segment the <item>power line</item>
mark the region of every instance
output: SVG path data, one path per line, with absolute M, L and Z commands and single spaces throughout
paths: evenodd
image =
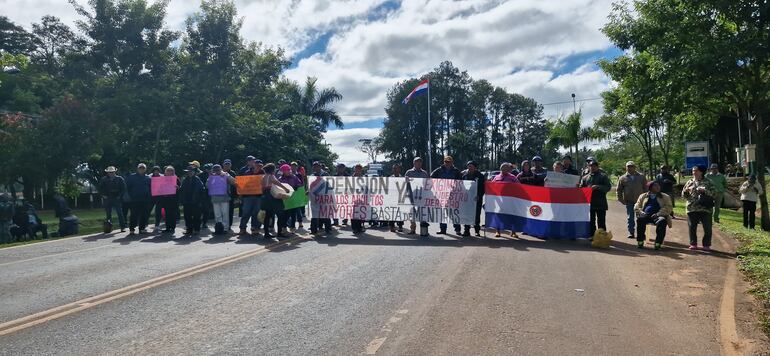
M 573 103 L 572 99 L 568 101 L 556 102 L 543 104 L 539 104 L 544 106 L 553 105 L 566 104 Z M 603 98 L 590 98 L 586 99 L 583 99 L 575 100 L 575 102 L 580 102 L 591 101 L 600 100 Z

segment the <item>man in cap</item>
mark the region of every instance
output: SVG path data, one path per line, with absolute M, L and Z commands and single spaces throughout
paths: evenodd
M 619 178 L 616 191 L 618 201 L 626 207 L 628 236 L 629 239 L 634 239 L 636 230 L 635 224 L 636 216 L 634 211 L 634 207 L 640 195 L 647 190 L 647 180 L 643 175 L 637 172 L 635 163 L 629 160 L 626 164 L 626 173 Z
M 562 159 L 563 173 L 573 175 L 580 175 L 580 173 L 573 165 L 572 158 L 570 155 L 566 155 L 562 157 Z
M 240 194 L 241 204 L 240 212 L 241 214 L 241 218 L 239 226 L 239 235 L 243 236 L 248 234 L 246 230 L 248 224 L 251 220 L 251 234 L 255 236 L 259 233 L 261 226 L 257 218 L 259 212 L 261 207 L 262 198 L 261 195 L 247 194 Z M 252 175 L 264 175 L 264 171 L 262 169 L 264 163 L 253 156 L 247 156 L 246 161 L 247 162 L 246 166 L 241 169 L 240 174 L 241 176 Z
M 475 212 L 474 227 L 475 235 L 480 237 L 480 216 L 482 208 L 483 198 L 485 191 L 486 176 L 478 170 L 478 164 L 472 160 L 467 162 L 466 166 L 467 168 L 463 173 L 462 179 L 477 182 L 476 210 Z M 463 237 L 470 237 L 470 225 L 464 225 Z
M 99 182 L 98 189 L 103 198 L 106 221 L 111 224 L 112 214 L 113 208 L 118 216 L 120 227 L 120 231 L 124 232 L 126 228 L 126 224 L 122 201 L 126 188 L 124 178 L 116 175 L 117 170 L 115 166 L 110 166 L 105 169 L 106 175 Z
M 138 227 L 138 234 L 144 234 L 147 228 L 152 199 L 151 192 L 151 178 L 146 175 L 146 165 L 143 163 L 139 163 L 135 173 L 131 174 L 125 179 L 126 183 L 126 189 L 129 200 L 126 204 L 129 217 L 129 236 L 135 233 L 134 229 Z
M 611 189 L 611 183 L 608 176 L 600 169 L 598 161 L 592 160 L 589 164 L 589 173 L 582 177 L 580 187 L 589 187 L 593 190 L 590 205 L 590 234 L 592 237 L 598 228 L 606 231 L 606 213 L 608 206 L 606 195 Z
M 725 176 L 720 173 L 718 164 L 714 163 L 710 165 L 709 173 L 705 175 L 712 183 L 716 190 L 714 197 L 713 219 L 716 224 L 720 222 L 719 218 L 725 190 L 726 192 L 727 182 Z
M 190 162 L 189 161 L 188 166 L 192 166 L 193 172 L 197 175 L 201 173 L 201 169 L 200 168 L 201 166 L 199 162 L 200 161 L 194 160 Z
M 413 160 L 413 167 L 407 170 L 404 176 L 410 178 L 429 178 L 428 172 L 422 168 L 423 164 L 423 161 L 421 157 L 415 157 Z M 428 236 L 427 229 L 429 225 L 427 222 L 420 222 L 421 231 L 420 234 L 422 236 Z M 410 234 L 416 234 L 416 225 L 415 221 L 410 221 Z
M 445 156 L 443 161 L 443 165 L 436 169 L 431 173 L 431 178 L 438 179 L 453 179 L 458 180 L 462 179 L 462 174 L 460 170 L 456 168 L 453 164 L 453 159 L 450 155 Z M 447 227 L 447 223 L 440 223 L 440 230 L 437 234 L 446 234 Z M 461 235 L 461 226 L 458 224 L 453 224 L 456 235 Z
M 534 165 L 531 170 L 534 175 L 534 185 L 539 186 L 545 186 L 545 179 L 547 175 L 547 170 L 543 166 L 543 159 L 539 156 L 534 156 L 532 159 L 532 164 Z
M 590 173 L 590 167 L 591 163 L 595 161 L 598 162 L 598 161 L 595 157 L 591 156 L 590 156 L 586 158 L 584 166 L 581 171 L 581 177 L 586 175 Z

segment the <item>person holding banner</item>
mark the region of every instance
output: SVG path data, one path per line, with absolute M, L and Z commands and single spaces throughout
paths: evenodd
M 341 163 L 338 163 L 336 167 L 336 172 L 335 176 L 348 176 L 345 164 Z M 340 226 L 339 221 L 338 219 L 333 219 L 333 224 L 331 225 L 339 227 Z M 347 219 L 343 219 L 342 222 L 342 226 L 347 225 Z
M 133 235 L 138 226 L 138 234 L 145 234 L 148 223 L 150 208 L 151 210 L 151 178 L 146 175 L 146 164 L 140 163 L 137 167 L 136 172 L 129 175 L 126 179 L 126 191 L 130 201 L 126 204 L 129 215 L 129 235 Z
M 453 158 L 448 155 L 444 157 L 443 165 L 436 169 L 431 173 L 431 178 L 438 179 L 447 179 L 460 180 L 462 179 L 462 175 L 459 169 L 456 168 L 453 164 Z M 440 223 L 440 230 L 437 234 L 446 234 L 447 224 L 443 223 Z M 461 235 L 461 228 L 459 224 L 455 224 L 453 227 L 457 235 Z
M 264 238 L 269 239 L 273 238 L 269 231 L 270 227 L 276 222 L 276 218 L 278 219 L 276 233 L 277 238 L 284 237 L 281 227 L 285 225 L 283 210 L 283 202 L 279 199 L 274 197 L 271 193 L 272 186 L 276 185 L 283 189 L 288 193 L 290 190 L 283 184 L 279 180 L 275 175 L 275 164 L 269 163 L 263 167 L 264 175 L 262 180 L 263 196 L 262 208 L 265 212 L 264 223 Z
M 560 173 L 564 173 L 564 167 L 562 162 L 558 161 L 555 161 L 553 165 L 553 171 L 556 172 Z
M 163 216 L 162 212 L 162 208 L 160 204 L 160 197 L 152 195 L 151 198 L 151 204 L 150 208 L 154 213 L 155 225 L 152 233 L 160 233 L 160 225 L 162 221 Z M 159 166 L 152 166 L 152 172 L 150 176 L 151 181 L 153 177 L 158 177 L 162 176 L 161 169 Z M 148 215 L 149 217 L 149 210 Z
M 306 171 L 303 165 L 301 160 L 291 162 L 291 167 L 293 174 L 301 180 L 303 186 L 307 188 L 307 176 Z M 297 228 L 302 230 L 303 226 L 303 219 L 305 216 L 305 207 L 295 208 L 295 214 L 296 216 L 292 218 L 289 224 L 293 226 L 295 222 L 298 224 Z
M 580 172 L 579 172 L 575 169 L 572 161 L 572 157 L 569 155 L 565 155 L 562 159 L 563 173 L 573 175 L 580 176 Z
M 389 221 L 388 223 L 391 232 L 403 232 L 403 228 L 404 222 L 402 221 Z M 395 163 L 392 168 L 392 173 L 389 177 L 404 177 L 401 173 L 402 168 L 400 164 L 399 163 Z M 397 225 L 397 230 L 396 228 Z
M 356 219 L 351 219 L 351 226 L 353 234 L 363 233 L 366 231 L 364 227 L 364 220 Z M 364 177 L 363 168 L 362 164 L 356 164 L 354 167 L 354 172 L 352 176 L 355 177 Z
M 239 191 L 241 202 L 241 210 L 240 208 L 241 217 L 239 227 L 239 235 L 244 236 L 248 234 L 246 230 L 249 221 L 251 221 L 251 235 L 254 236 L 258 235 L 260 226 L 257 216 L 261 208 L 262 198 L 260 192 L 250 192 L 246 193 Z M 239 176 L 263 175 L 264 173 L 261 160 L 257 160 L 254 156 L 249 155 L 246 159 L 246 166 L 241 169 Z
M 602 229 L 606 231 L 606 213 L 608 206 L 606 195 L 612 188 L 610 180 L 604 171 L 599 168 L 599 162 L 593 159 L 589 164 L 589 173 L 583 176 L 581 179 L 580 187 L 589 187 L 593 190 L 590 205 L 590 235 L 593 237 L 597 229 Z
M 480 237 L 480 218 L 485 190 L 486 177 L 478 170 L 478 166 L 476 162 L 471 160 L 466 163 L 467 170 L 463 172 L 462 180 L 477 181 L 477 186 L 476 207 L 474 225 L 475 235 Z M 463 237 L 470 237 L 470 225 L 464 225 Z M 512 170 L 512 166 L 509 163 L 508 165 Z M 512 177 L 515 178 L 512 174 L 508 174 Z
M 201 226 L 201 207 L 204 202 L 203 196 L 205 193 L 202 182 L 196 173 L 195 166 L 191 165 L 185 171 L 186 175 L 179 189 L 179 200 L 183 207 L 184 218 L 185 222 L 185 235 L 192 235 L 200 232 Z
M 531 164 L 529 160 L 524 160 L 521 164 L 522 169 L 519 173 L 516 178 L 521 184 L 530 185 L 535 185 L 535 176 L 531 169 Z
M 673 209 L 670 196 L 662 192 L 660 184 L 656 181 L 652 181 L 647 184 L 647 191 L 639 196 L 634 208 L 637 218 L 637 244 L 639 249 L 644 247 L 646 228 L 647 223 L 656 225 L 656 236 L 654 248 L 656 251 L 660 249 L 665 238 L 666 232 L 666 228 L 671 226 L 671 213 Z
M 228 219 L 229 225 L 226 227 L 228 231 L 233 224 L 234 212 L 235 207 L 238 194 L 237 193 L 237 188 L 235 184 L 229 186 L 229 208 Z M 237 177 L 237 173 L 232 169 L 232 162 L 230 159 L 226 159 L 223 161 L 222 168 L 223 172 L 233 178 Z
M 413 160 L 413 167 L 406 171 L 405 177 L 412 178 L 429 178 L 428 172 L 422 168 L 423 162 L 422 157 L 415 157 Z M 428 236 L 428 230 L 429 224 L 426 222 L 420 222 L 420 236 Z M 414 220 L 410 222 L 410 234 L 416 234 L 416 224 Z
M 536 156 L 531 159 L 534 165 L 532 171 L 534 178 L 533 185 L 540 186 L 545 186 L 545 179 L 547 175 L 547 170 L 543 166 L 543 160 L 540 156 Z
M 217 164 L 212 167 L 212 172 L 209 176 L 206 182 L 207 191 L 211 201 L 214 215 L 215 225 L 214 235 L 218 235 L 228 233 L 230 224 L 228 219 L 230 210 L 230 187 L 235 185 L 235 178 L 224 172 L 221 165 Z
M 517 177 L 511 174 L 512 169 L 512 165 L 508 162 L 504 162 L 500 167 L 500 173 L 492 178 L 491 182 L 512 183 L 520 183 Z M 525 168 L 524 163 L 526 163 L 526 169 L 529 169 L 529 161 L 524 161 L 521 166 Z M 495 237 L 500 237 L 502 232 L 498 229 L 496 232 Z M 511 237 L 518 237 L 515 231 L 511 231 Z M 532 173 L 531 171 L 528 173 Z
M 331 219 L 327 218 L 320 218 L 312 217 L 311 220 L 310 230 L 311 234 L 315 234 L 319 232 L 323 228 L 327 234 L 332 233 L 332 224 Z M 327 172 L 323 170 L 320 162 L 316 161 L 312 165 L 312 171 L 311 175 L 315 177 L 319 177 L 328 176 Z
M 159 196 L 161 209 L 165 210 L 165 226 L 164 233 L 174 233 L 179 216 L 178 190 L 179 188 L 179 181 L 175 173 L 175 168 L 172 166 L 166 166 L 164 173 L 164 177 L 174 177 L 175 185 L 173 188 L 174 193 L 170 195 L 165 195 Z
M 285 233 L 287 228 L 288 228 L 294 231 L 298 221 L 301 224 L 302 219 L 300 214 L 298 219 L 299 208 L 293 208 L 289 209 L 284 209 L 280 212 L 283 216 L 279 218 L 279 222 L 283 222 L 283 225 L 279 226 L 279 229 Z M 295 172 L 290 165 L 285 164 L 280 167 L 281 175 L 278 180 L 284 184 L 291 186 L 295 191 L 304 185 L 304 184 L 301 178 L 295 174 Z M 296 163 L 294 163 L 295 167 Z

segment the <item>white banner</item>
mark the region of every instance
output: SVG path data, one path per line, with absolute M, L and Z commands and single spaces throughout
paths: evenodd
M 552 171 L 548 171 L 545 180 L 545 187 L 562 188 L 573 188 L 577 187 L 580 181 L 580 176 L 568 174 Z
M 476 206 L 477 183 L 472 181 L 394 177 L 312 177 L 309 188 L 311 217 L 320 218 L 395 221 L 411 221 L 456 224 L 474 224 Z

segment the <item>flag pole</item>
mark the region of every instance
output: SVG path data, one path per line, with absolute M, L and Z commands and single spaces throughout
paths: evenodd
M 431 134 L 431 130 L 430 107 L 430 101 L 431 103 L 430 94 L 430 82 L 428 77 L 427 102 L 427 106 L 428 110 L 427 115 L 428 126 L 427 130 L 428 146 L 428 157 L 429 171 L 428 169 L 429 174 L 432 173 L 432 153 Z

